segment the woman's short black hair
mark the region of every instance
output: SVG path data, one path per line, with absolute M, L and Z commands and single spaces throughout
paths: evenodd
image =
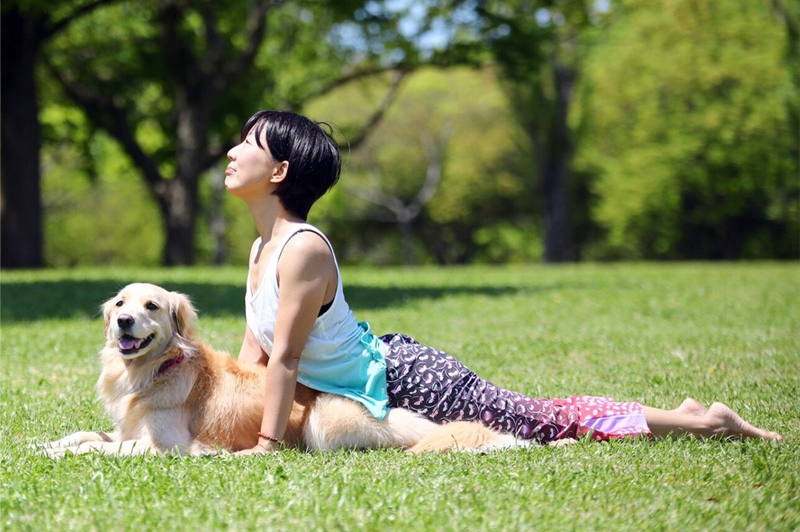
M 265 133 L 268 150 L 275 161 L 289 163 L 287 176 L 273 192 L 286 210 L 305 220 L 313 203 L 328 191 L 338 180 L 341 168 L 341 157 L 338 144 L 334 141 L 330 132 L 326 132 L 321 126 L 331 129 L 330 125 L 324 122 L 315 122 L 303 116 L 290 112 L 262 110 L 257 112 L 246 121 L 241 131 L 242 142 L 253 129 L 258 147 L 265 148 L 262 144 L 262 133 Z

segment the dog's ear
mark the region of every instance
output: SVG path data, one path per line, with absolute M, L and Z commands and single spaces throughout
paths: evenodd
M 108 331 L 109 324 L 112 311 L 120 297 L 116 295 L 102 304 L 100 309 L 102 313 L 104 322 L 104 331 Z
M 191 336 L 192 330 L 192 323 L 197 317 L 197 313 L 187 295 L 176 292 L 170 292 L 170 312 L 177 335 L 187 337 Z

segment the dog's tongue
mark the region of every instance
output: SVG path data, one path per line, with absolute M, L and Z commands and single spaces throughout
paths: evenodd
M 124 337 L 119 340 L 119 346 L 122 350 L 139 349 L 142 341 L 138 339 L 131 337 Z

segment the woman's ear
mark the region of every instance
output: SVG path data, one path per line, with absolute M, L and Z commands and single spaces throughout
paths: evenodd
M 178 335 L 185 337 L 190 337 L 192 333 L 192 323 L 197 316 L 197 312 L 186 295 L 173 291 L 170 295 L 170 312 L 175 330 Z
M 280 183 L 284 181 L 288 174 L 289 163 L 288 161 L 284 161 L 276 166 L 270 179 L 270 183 Z

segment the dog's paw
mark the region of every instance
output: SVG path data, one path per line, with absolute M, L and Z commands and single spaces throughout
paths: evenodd
M 27 450 L 39 455 L 47 455 L 49 451 L 63 448 L 55 442 L 39 442 L 37 443 L 31 443 L 26 446 Z
M 72 448 L 62 447 L 45 447 L 39 451 L 39 453 L 52 459 L 60 459 L 76 454 Z
M 45 444 L 28 444 L 26 447 L 27 450 L 33 454 L 37 455 L 41 455 L 43 456 L 47 454 L 46 452 L 47 448 Z
M 54 446 L 47 444 L 39 450 L 39 453 L 53 459 L 60 459 L 71 456 L 75 456 L 85 454 L 96 450 L 90 445 L 86 444 L 70 446 Z

